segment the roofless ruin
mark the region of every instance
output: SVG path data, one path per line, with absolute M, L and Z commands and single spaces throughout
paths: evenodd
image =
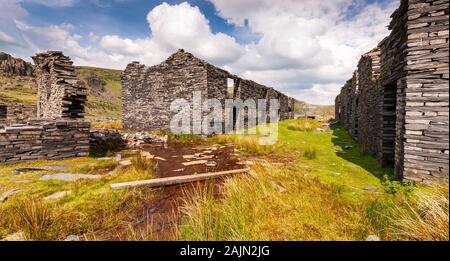
M 402 0 L 400 6 L 392 15 L 392 20 L 389 26 L 391 33 L 374 49 L 362 56 L 352 78 L 342 87 L 341 92 L 336 98 L 336 119 L 347 128 L 352 137 L 362 144 L 365 150 L 373 154 L 383 165 L 394 167 L 397 177 L 419 181 L 426 181 L 436 179 L 448 179 L 449 141 L 449 7 L 448 0 L 433 1 L 423 0 Z
M 170 121 L 175 113 L 170 111 L 170 103 L 176 99 L 183 98 L 192 104 L 193 100 L 192 95 L 194 91 L 202 91 L 202 100 L 214 98 L 219 100 L 222 104 L 225 99 L 229 98 L 234 99 L 239 98 L 243 100 L 254 99 L 256 103 L 258 99 L 265 99 L 267 103 L 266 108 L 269 108 L 269 99 L 279 99 L 279 105 L 278 116 L 280 120 L 293 118 L 294 99 L 274 89 L 249 80 L 243 79 L 224 70 L 214 66 L 181 49 L 160 64 L 150 67 L 134 62 L 127 65 L 122 77 L 122 101 L 123 105 L 122 120 L 125 129 L 136 130 L 170 130 Z M 236 116 L 232 119 L 236 122 Z

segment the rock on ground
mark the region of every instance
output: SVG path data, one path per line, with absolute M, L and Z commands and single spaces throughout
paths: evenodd
M 62 173 L 58 173 L 60 174 L 53 174 L 45 175 L 40 178 L 40 180 L 54 180 L 71 181 L 71 182 L 75 181 L 79 179 L 99 179 L 103 176 L 99 175 L 85 174 Z
M 43 198 L 45 200 L 49 200 L 58 199 L 63 197 L 71 193 L 71 191 L 60 191 L 56 192 L 50 195 Z

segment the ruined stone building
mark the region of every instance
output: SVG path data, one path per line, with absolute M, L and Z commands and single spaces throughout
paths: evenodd
M 294 99 L 287 96 L 273 88 L 267 87 L 249 80 L 242 79 L 195 57 L 191 54 L 183 50 L 179 50 L 161 63 L 154 66 L 148 67 L 137 62 L 130 63 L 126 68 L 122 77 L 122 101 L 123 105 L 122 120 L 124 129 L 139 130 L 169 130 L 169 125 L 173 114 L 170 110 L 170 105 L 173 100 L 183 98 L 192 104 L 192 97 L 193 91 L 202 91 L 202 100 L 215 98 L 222 102 L 227 98 L 254 99 L 256 104 L 258 99 L 279 99 L 279 119 L 293 118 Z
M 392 15 L 392 20 L 389 25 L 390 33 L 377 47 L 362 56 L 353 77 L 343 86 L 335 101 L 335 109 L 336 119 L 347 128 L 351 136 L 361 144 L 365 150 L 373 154 L 385 166 L 393 166 L 398 177 L 422 182 L 437 179 L 448 179 L 449 139 L 449 0 L 402 0 L 400 6 Z
M 69 57 L 65 56 L 60 52 L 46 52 L 32 57 L 35 63 L 38 92 L 37 115 L 25 122 L 6 122 L 3 127 L 0 120 L 0 164 L 13 163 L 38 159 L 61 159 L 79 156 L 87 156 L 89 152 L 89 141 L 90 123 L 84 120 L 84 105 L 86 100 L 85 87 L 79 83 L 75 75 L 73 67 Z M 14 106 L 4 105 L 0 107 L 0 119 L 13 112 Z

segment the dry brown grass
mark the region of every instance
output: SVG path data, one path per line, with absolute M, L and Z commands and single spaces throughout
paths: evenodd
M 14 227 L 16 231 L 21 231 L 27 240 L 47 240 L 52 238 L 56 232 L 53 225 L 58 222 L 58 217 L 49 205 L 39 200 L 29 197 L 17 200 L 16 204 L 15 204 L 5 212 L 4 216 L 11 221 L 12 226 Z
M 97 122 L 91 122 L 91 126 L 92 128 L 103 129 L 108 129 L 121 130 L 122 128 L 122 121 L 120 120 L 113 120 L 115 121 Z
M 303 131 L 310 132 L 315 130 L 321 126 L 319 122 L 318 121 L 306 118 L 300 118 L 288 124 L 287 129 L 297 131 Z
M 398 206 L 395 207 L 392 217 L 393 223 L 393 233 L 397 235 L 399 238 L 409 240 L 432 241 L 449 241 L 449 188 L 447 183 L 433 188 L 432 192 L 425 192 L 421 191 L 417 192 L 415 197 L 412 202 L 406 202 L 402 207 Z
M 209 139 L 212 142 L 217 142 L 215 143 L 225 144 L 230 143 L 234 144 L 235 148 L 243 152 L 253 155 L 260 156 L 280 153 L 284 150 L 284 146 L 279 143 L 269 145 L 264 144 L 260 144 L 258 136 L 240 135 L 217 135 Z

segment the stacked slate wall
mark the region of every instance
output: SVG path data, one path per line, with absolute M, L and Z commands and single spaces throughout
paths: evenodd
M 375 48 L 375 49 L 363 55 L 358 64 L 358 82 L 359 84 L 358 99 L 359 108 L 357 118 L 358 116 L 358 140 L 365 151 L 370 153 L 378 158 L 381 156 L 381 145 L 379 141 L 381 138 L 381 120 L 382 100 L 381 98 L 382 94 L 378 85 L 378 80 L 380 68 L 380 52 L 379 48 Z
M 85 105 L 87 94 L 85 86 L 77 78 L 73 64 L 69 57 L 64 56 L 62 52 L 52 51 L 45 53 L 41 53 L 32 57 L 35 63 L 36 78 L 38 89 L 37 113 L 39 118 L 49 119 L 64 118 L 84 118 L 85 110 Z
M 430 1 L 422 0 L 402 0 L 400 6 L 392 15 L 392 20 L 389 26 L 391 33 L 375 49 L 360 58 L 357 73 L 357 92 L 351 91 L 355 76 L 345 84 L 335 101 L 337 118 L 362 145 L 368 151 L 375 155 L 383 165 L 393 166 L 398 177 L 423 182 L 438 179 L 448 179 L 449 123 L 448 93 L 449 89 L 449 71 L 448 67 L 449 51 L 449 39 L 448 35 L 449 23 L 449 0 Z M 354 135 L 355 125 L 352 121 L 356 116 L 358 136 Z M 351 103 L 358 100 L 358 107 Z
M 4 104 L 0 105 L 0 128 L 9 124 L 16 123 L 25 123 L 31 119 L 36 118 L 36 107 L 34 106 L 27 105 L 16 103 L 11 103 L 9 104 Z
M 29 160 L 44 159 L 62 159 L 80 156 L 89 156 L 89 140 L 90 126 L 89 122 L 83 121 L 77 121 L 57 120 L 55 121 L 33 121 L 26 125 L 19 125 L 19 124 L 8 126 L 0 130 L 0 164 L 12 163 L 17 163 Z
M 123 109 L 122 118 L 124 129 L 133 130 L 170 130 L 170 122 L 175 113 L 170 111 L 170 105 L 173 100 L 182 98 L 192 104 L 192 95 L 194 91 L 202 91 L 202 101 L 214 98 L 219 100 L 223 108 L 226 98 L 239 98 L 244 101 L 250 98 L 254 99 L 256 104 L 258 99 L 279 98 L 281 102 L 280 107 L 280 119 L 293 118 L 293 99 L 270 88 L 249 80 L 242 79 L 195 57 L 191 54 L 181 49 L 160 64 L 151 67 L 147 67 L 136 62 L 129 64 L 122 75 L 122 95 Z M 231 80 L 233 90 L 229 91 L 228 84 Z M 202 110 L 202 118 L 210 112 Z M 270 102 L 267 101 L 267 109 Z M 190 125 L 194 127 L 194 122 Z
M 407 15 L 408 19 L 407 23 L 408 33 L 407 41 L 408 51 L 406 57 L 407 62 L 406 69 L 406 79 L 404 80 L 405 104 L 404 167 L 403 177 L 416 180 L 448 178 L 449 142 L 449 24 L 449 0 L 438 1 L 410 0 Z
M 124 129 L 133 130 L 170 130 L 170 121 L 175 113 L 170 111 L 170 105 L 174 100 L 183 98 L 191 104 L 193 99 L 193 91 L 201 91 L 204 99 L 207 94 L 207 72 L 205 63 L 188 53 L 178 51 L 161 64 L 150 67 L 134 62 L 128 65 L 125 70 L 122 77 L 122 102 L 123 106 L 122 119 Z
M 7 105 L 0 104 L 0 128 L 1 128 L 6 124 L 7 116 Z

